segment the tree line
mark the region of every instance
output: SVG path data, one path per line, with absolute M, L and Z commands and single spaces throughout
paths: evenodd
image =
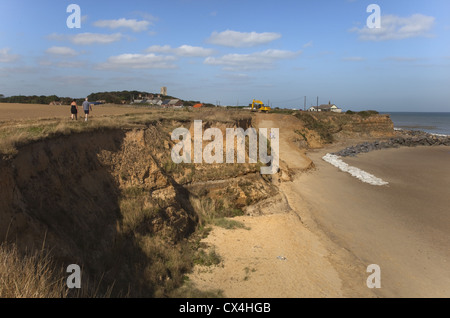
M 53 102 L 61 102 L 62 104 L 69 105 L 74 99 L 79 103 L 84 101 L 85 97 L 80 98 L 66 97 L 62 97 L 55 95 L 46 96 L 44 95 L 39 96 L 35 95 L 29 96 L 19 95 L 7 97 L 0 93 L 0 102 L 7 103 L 14 103 L 37 104 L 49 104 Z M 93 102 L 98 101 L 102 101 L 105 103 L 119 104 L 126 103 L 130 103 L 134 99 L 138 99 L 140 95 L 143 96 L 148 96 L 152 94 L 152 93 L 137 91 L 114 91 L 110 92 L 102 92 L 92 93 L 87 96 L 89 100 Z M 165 98 L 172 98 L 169 96 L 165 96 Z M 155 93 L 154 96 L 158 96 Z
M 144 99 L 153 96 L 153 98 L 157 98 L 159 94 L 145 92 L 136 90 L 130 91 L 125 90 L 123 91 L 98 92 L 89 94 L 87 98 L 92 102 L 100 101 L 107 104 L 128 104 L 137 99 Z M 64 105 L 69 105 L 74 99 L 79 105 L 84 101 L 85 97 L 78 98 L 68 97 L 61 97 L 54 95 L 47 96 L 43 95 L 39 96 L 35 95 L 29 96 L 19 95 L 7 97 L 0 93 L 0 102 L 5 103 L 43 104 L 47 105 L 53 102 L 60 102 Z M 201 101 L 183 101 L 185 106 L 193 106 Z M 204 103 L 203 107 L 214 107 L 215 105 L 208 103 Z M 168 96 L 161 96 L 162 99 L 173 99 L 176 97 Z

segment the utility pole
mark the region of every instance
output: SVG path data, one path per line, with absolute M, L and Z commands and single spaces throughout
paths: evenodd
M 306 111 L 306 95 L 304 98 L 304 111 Z
M 319 105 L 319 97 L 317 97 L 317 108 Z

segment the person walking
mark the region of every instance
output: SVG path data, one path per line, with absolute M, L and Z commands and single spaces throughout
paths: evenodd
M 89 103 L 88 98 L 85 98 L 85 100 L 82 105 L 83 107 L 83 108 L 85 115 L 85 119 L 86 123 L 88 121 L 88 117 L 90 113 L 91 110 L 92 112 L 92 105 L 93 104 Z
M 74 120 L 74 119 L 77 120 L 78 108 L 77 104 L 75 100 L 73 100 L 71 104 L 71 119 Z

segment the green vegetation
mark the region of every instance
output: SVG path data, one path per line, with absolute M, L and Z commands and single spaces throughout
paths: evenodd
M 8 97 L 0 96 L 0 102 L 5 103 L 12 103 L 35 104 L 49 104 L 52 102 L 61 102 L 65 105 L 70 105 L 70 104 L 74 98 L 68 97 L 59 97 L 55 95 L 47 96 L 42 95 L 40 96 L 35 95 L 31 96 L 15 95 L 17 96 L 12 96 Z M 85 99 L 78 98 L 76 100 L 79 105 Z
M 281 109 L 277 107 L 276 108 L 272 108 L 270 112 L 271 113 L 287 114 L 288 115 L 294 114 L 298 111 L 291 109 Z
M 365 119 L 378 114 L 378 112 L 373 110 L 356 112 L 350 110 L 345 113 L 321 112 L 297 112 L 294 116 L 301 120 L 305 128 L 318 134 L 324 143 L 332 143 L 334 140 L 334 134 L 338 133 L 344 129 L 352 129 L 356 131 L 361 129 L 361 119 Z M 306 142 L 308 140 L 304 131 L 295 130 L 295 133 L 303 137 Z
M 326 143 L 331 143 L 334 141 L 333 132 L 332 126 L 329 121 L 321 120 L 313 115 L 308 113 L 303 112 L 299 112 L 294 115 L 301 120 L 306 128 L 313 131 L 317 132 L 322 140 Z
M 151 97 L 156 98 L 159 94 L 133 90 L 131 91 L 123 90 L 125 91 L 120 91 L 100 92 L 92 93 L 87 96 L 90 102 L 103 101 L 101 102 L 108 104 L 130 104 L 135 99 L 139 99 L 139 96 L 144 97 Z M 56 95 L 44 96 L 46 95 L 36 96 L 38 95 L 29 96 L 19 95 L 6 97 L 0 93 L 0 103 L 12 103 L 35 104 L 45 104 L 47 105 L 53 102 L 60 102 L 64 105 L 69 105 L 75 99 L 79 105 L 84 101 L 85 97 L 79 97 L 75 98 L 69 97 L 60 97 Z M 193 106 L 201 101 L 183 101 L 185 106 Z M 203 103 L 203 107 L 214 107 L 216 106 L 210 103 Z M 169 96 L 161 96 L 162 99 L 174 99 L 177 97 Z M 149 105 L 144 103 L 142 106 Z
M 297 130 L 294 130 L 295 133 L 301 136 L 302 136 L 305 141 L 309 141 L 308 140 L 304 131 L 302 131 L 295 129 Z
M 221 227 L 225 229 L 249 229 L 241 222 L 230 219 L 224 218 L 217 218 L 212 221 L 213 225 Z
M 352 115 L 356 114 L 364 118 L 370 117 L 370 116 L 379 114 L 379 112 L 373 110 L 363 111 L 356 112 L 349 110 L 345 112 L 348 115 Z
M 210 249 L 209 251 L 205 251 L 203 248 L 196 253 L 194 260 L 194 264 L 204 266 L 212 266 L 220 264 L 222 260 L 221 258 L 214 249 Z

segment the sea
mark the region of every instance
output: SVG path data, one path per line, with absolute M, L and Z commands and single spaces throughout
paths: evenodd
M 393 121 L 395 129 L 414 130 L 419 130 L 434 134 L 443 135 L 450 135 L 450 112 L 390 112 L 385 114 L 389 114 L 392 121 Z

